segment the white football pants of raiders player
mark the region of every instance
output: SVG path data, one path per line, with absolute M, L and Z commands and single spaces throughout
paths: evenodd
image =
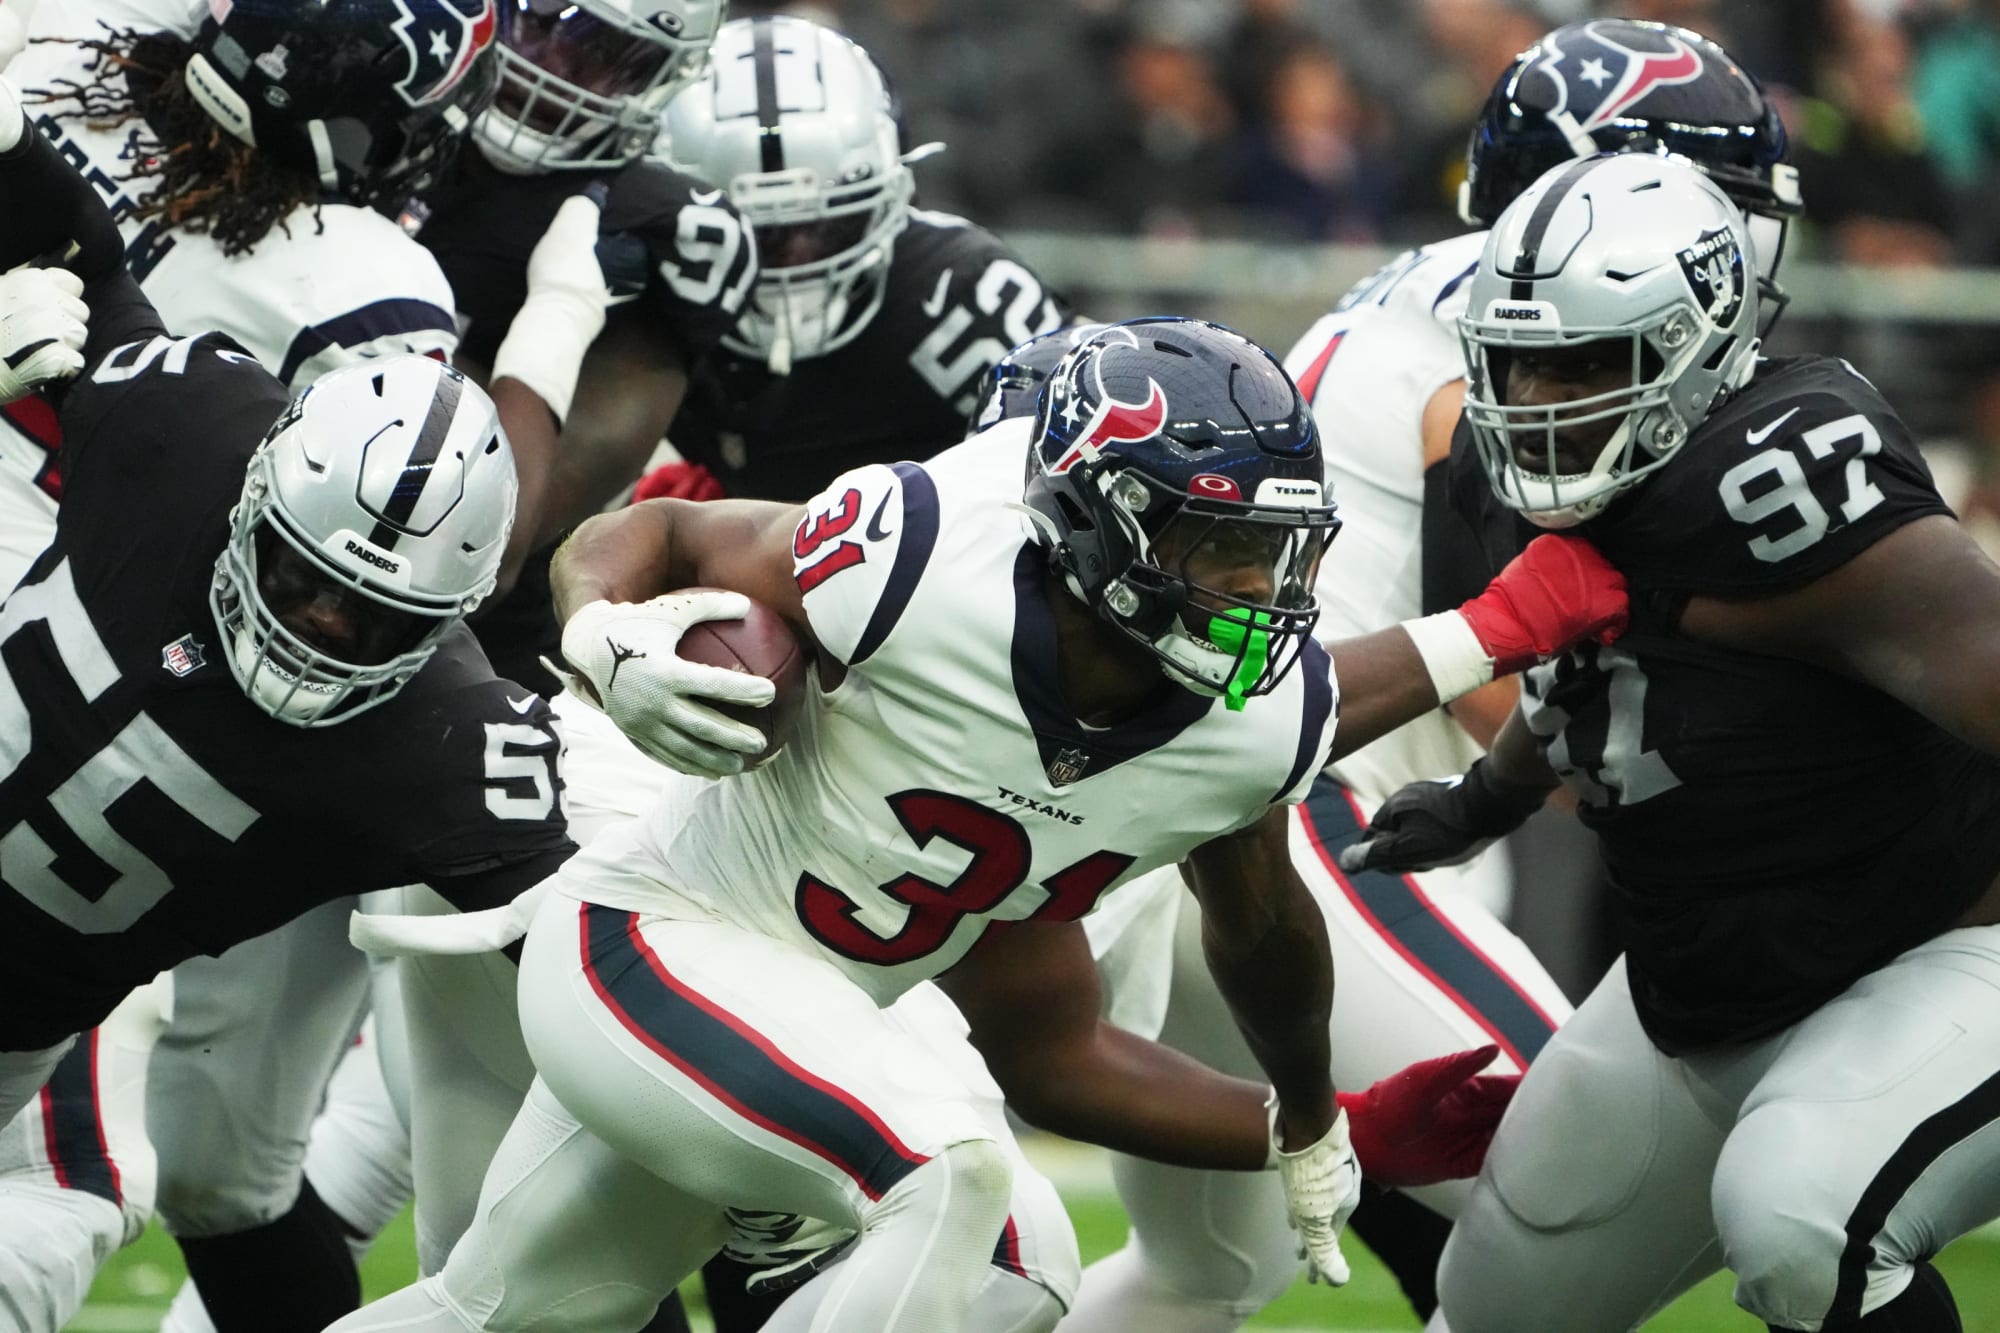
M 1326 919 L 1336 979 L 1330 1034 L 1335 1086 L 1358 1090 L 1416 1061 L 1490 1043 L 1502 1049 L 1489 1073 L 1517 1072 L 1536 1056 L 1571 1010 L 1567 1000 L 1530 951 L 1448 872 L 1419 876 L 1340 873 L 1336 854 L 1366 826 L 1361 803 L 1335 777 L 1323 773 L 1305 802 L 1291 811 L 1291 858 Z M 1115 1154 L 1114 1178 L 1133 1225 L 1126 1247 L 1089 1267 L 1062 1333 L 1230 1333 L 1284 1292 L 1303 1271 L 1277 1179 L 1269 1174 L 1191 1171 Z M 1104 924 L 1087 917 L 1112 997 L 1111 1020 L 1240 1077 L 1263 1078 L 1202 960 L 1198 913 L 1187 909 L 1177 870 L 1169 867 L 1154 885 L 1132 884 L 1111 901 Z M 1457 1216 L 1472 1182 L 1458 1181 L 1408 1192 L 1445 1217 Z
M 321 1198 L 349 1230 L 348 1245 L 358 1265 L 375 1238 L 411 1199 L 407 1091 L 390 1086 L 407 1078 L 407 1057 L 401 1049 L 401 1016 L 394 965 L 385 962 L 372 969 L 371 1012 L 333 1074 L 322 1111 L 313 1124 L 306 1154 L 306 1176 Z M 184 1280 L 161 1324 L 159 1333 L 216 1333 L 193 1281 Z
M 99 1027 L 76 1038 L 41 1087 L 0 1131 L 0 1327 L 11 1333 L 58 1333 L 83 1305 L 99 1267 L 115 1251 L 138 1237 L 152 1214 L 155 1160 L 143 1126 L 147 1059 L 163 1023 L 170 990 L 165 978 L 134 991 Z
M 1718 1267 L 1735 1272 L 1737 1303 L 1772 1325 L 1802 1330 L 1837 1329 L 1893 1300 L 1909 1285 L 1916 1265 L 2000 1211 L 2000 925 L 1950 931 L 1901 955 L 1786 1030 L 1754 1042 L 1674 1059 L 1656 1050 L 1637 1021 L 1623 963 L 1616 966 L 1537 1059 L 1507 1112 L 1475 1189 L 1448 1242 L 1440 1272 L 1441 1316 L 1431 1327 L 1458 1333 L 1599 1333 L 1632 1328 Z
M 367 1307 L 335 1326 L 338 1330 L 587 1329 L 594 1333 L 642 1326 L 679 1280 L 733 1238 L 717 1206 L 633 1168 L 700 1154 L 699 1140 L 663 1126 L 649 1156 L 616 1152 L 583 1127 L 538 1079 L 523 1104 L 519 1070 L 532 1070 L 517 1027 L 490 1019 L 502 981 L 512 1010 L 514 968 L 491 958 L 403 958 L 412 1058 L 413 1109 L 418 1138 L 420 1242 L 451 1249 L 441 1275 Z M 963 1189 L 1012 1177 L 998 1193 L 994 1241 L 970 1259 L 977 1333 L 1048 1333 L 1073 1297 L 1079 1268 L 1073 1232 L 1055 1188 L 1031 1168 L 1006 1127 L 1001 1095 L 967 1041 L 963 1019 L 937 988 L 922 985 L 889 1010 L 857 1013 L 896 1053 L 897 1068 L 941 1070 L 927 1096 L 950 1090 L 952 1138 L 979 1145 L 935 1173 Z M 605 827 L 645 810 L 663 782 L 688 781 L 645 758 L 600 714 L 564 695 L 554 701 L 565 735 L 565 804 L 574 837 L 586 845 Z M 765 1327 L 773 1333 L 841 1326 L 871 1327 L 868 1306 L 928 1263 L 872 1238 L 873 1256 L 858 1244 L 797 1291 Z M 421 1136 L 439 1081 L 453 1109 L 436 1120 L 457 1130 L 449 1151 L 485 1187 L 464 1211 L 469 1231 L 454 1249 L 435 1221 Z M 860 1230 L 924 1232 L 928 1180 L 858 1208 L 854 1181 L 836 1172 L 835 1188 L 815 1185 L 808 1196 L 820 1211 L 790 1208 Z M 820 999 L 792 994 L 774 980 L 792 967 L 705 958 L 677 964 L 677 972 L 714 967 L 732 991 L 747 985 L 780 1015 L 831 1013 Z M 607 1095 L 621 1114 L 657 1101 L 656 1056 L 640 1042 L 638 1063 L 597 1050 L 576 1064 L 637 1079 L 638 1086 Z M 522 1015 L 575 1007 L 561 984 L 554 999 L 530 992 Z M 743 1172 L 724 1165 L 722 1196 L 739 1199 Z M 945 1327 L 912 1309 L 910 1328 Z M 583 1038 L 563 1035 L 552 1046 L 569 1054 Z M 860 1032 L 842 1025 L 838 1044 L 860 1044 Z M 434 1007 L 426 1009 L 412 982 L 430 987 Z M 552 909 L 576 915 L 580 905 L 561 898 Z M 426 1040 L 424 1014 L 444 1020 Z M 679 1231 L 662 1223 L 678 1214 L 687 1224 Z M 532 985 L 525 954 L 520 984 Z M 746 933 L 753 946 L 781 947 Z M 860 995 L 843 981 L 847 1004 Z

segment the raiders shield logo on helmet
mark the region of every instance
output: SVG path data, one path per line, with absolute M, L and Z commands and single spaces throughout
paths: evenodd
M 1732 321 L 1743 300 L 1745 288 L 1744 259 L 1740 248 L 1729 230 L 1704 231 L 1696 243 L 1680 251 L 1677 257 L 1691 290 L 1710 320 L 1718 325 L 1726 325 Z

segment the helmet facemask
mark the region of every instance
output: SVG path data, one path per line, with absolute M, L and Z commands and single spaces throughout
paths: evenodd
M 1615 496 L 1667 460 L 1685 439 L 1690 425 L 1672 408 L 1671 393 L 1679 371 L 1695 352 L 1685 311 L 1675 311 L 1642 329 L 1592 328 L 1568 330 L 1557 340 L 1525 334 L 1511 324 L 1494 328 L 1468 316 L 1460 319 L 1469 372 L 1465 414 L 1487 473 L 1502 501 L 1545 528 L 1568 528 L 1601 512 Z M 1622 384 L 1616 388 L 1546 405 L 1509 403 L 1510 375 L 1527 353 L 1577 352 L 1594 366 L 1623 366 Z
M 914 182 L 910 168 L 899 158 L 882 170 L 865 163 L 843 180 L 823 180 L 812 167 L 741 175 L 728 184 L 730 198 L 755 230 L 761 267 L 740 321 L 722 340 L 731 350 L 765 359 L 774 371 L 785 374 L 793 362 L 826 355 L 852 342 L 869 324 L 882 303 L 895 239 L 907 225 Z
M 342 723 L 392 698 L 430 659 L 441 636 L 471 608 L 458 600 L 447 604 L 408 595 L 390 595 L 320 556 L 309 539 L 292 527 L 276 502 L 268 447 L 253 457 L 239 504 L 233 512 L 230 539 L 217 563 L 211 590 L 211 607 L 225 642 L 225 658 L 237 683 L 254 703 L 278 720 L 306 729 Z M 283 622 L 271 599 L 287 610 L 312 596 L 336 596 L 362 622 L 360 636 L 372 650 L 354 654 L 380 660 L 349 662 L 313 644 Z M 360 542 L 360 535 L 343 531 L 328 540 Z
M 1173 486 L 1104 456 L 1043 479 L 1042 495 L 1052 496 L 1066 516 L 1068 535 L 1055 554 L 1069 591 L 1158 659 L 1169 679 L 1202 695 L 1224 697 L 1231 711 L 1276 687 L 1295 664 L 1319 617 L 1311 587 L 1321 558 L 1340 525 L 1331 505 L 1320 505 L 1319 487 L 1278 484 L 1296 495 L 1262 503 L 1179 495 Z M 1081 575 L 1084 565 L 1108 571 L 1111 577 L 1089 580 Z
M 473 126 L 473 137 L 491 164 L 511 174 L 530 174 L 557 169 L 606 169 L 625 165 L 642 155 L 656 132 L 660 111 L 674 93 L 707 72 L 709 30 L 680 39 L 636 20 L 621 21 L 569 0 L 501 0 L 499 7 L 499 92 L 492 106 Z

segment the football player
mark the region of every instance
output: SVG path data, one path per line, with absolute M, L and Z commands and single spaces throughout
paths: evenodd
M 1469 694 L 1332 764 L 1294 816 L 1295 862 L 1324 907 L 1345 1003 L 1334 1011 L 1335 1079 L 1362 1083 L 1418 1058 L 1487 1040 L 1502 1045 L 1502 1069 L 1524 1068 L 1571 1008 L 1546 971 L 1484 905 L 1479 891 L 1505 879 L 1495 856 L 1414 878 L 1390 873 L 1340 874 L 1330 860 L 1388 794 L 1408 782 L 1462 770 L 1494 735 L 1518 691 L 1510 678 Z M 1324 642 L 1452 604 L 1423 594 L 1446 566 L 1420 549 L 1421 535 L 1453 528 L 1442 494 L 1445 460 L 1465 387 L 1456 323 L 1485 234 L 1482 230 L 1412 250 L 1353 289 L 1285 357 L 1327 437 L 1327 472 L 1348 523 L 1317 584 Z M 1753 217 L 1766 277 L 1774 272 L 1798 197 L 1781 121 L 1756 81 L 1722 49 L 1685 29 L 1607 18 L 1558 28 L 1520 55 L 1496 83 L 1471 134 L 1463 209 L 1467 223 L 1486 224 L 1549 165 L 1600 152 L 1674 153 L 1698 164 Z M 1088 1269 L 1070 1325 L 1083 1333 L 1228 1333 L 1284 1291 L 1299 1271 L 1290 1235 L 1270 1224 L 1270 1182 L 1119 1159 L 1114 1176 L 1134 1227 L 1127 1246 Z M 1108 914 L 1092 933 L 1126 1022 L 1220 1068 L 1245 1073 L 1249 1057 L 1214 989 L 1204 983 L 1190 921 L 1174 927 L 1181 896 L 1168 874 L 1151 911 L 1130 910 L 1129 925 Z M 1437 1256 L 1468 1187 L 1462 1181 L 1398 1196 L 1366 1199 L 1354 1228 L 1390 1266 L 1421 1315 L 1434 1309 Z
M 1229 1170 L 1276 1166 L 1317 1274 L 1344 1281 L 1337 1233 L 1357 1194 L 1356 1154 L 1326 1071 L 1331 976 L 1319 914 L 1288 865 L 1284 816 L 1334 746 L 1335 688 L 1328 656 L 1312 640 L 1311 578 L 1338 521 L 1324 494 L 1318 437 L 1302 397 L 1268 352 L 1212 324 L 1166 318 L 1108 327 L 1065 358 L 1034 421 L 1004 424 L 925 464 L 870 465 L 841 475 L 811 503 L 651 501 L 583 525 L 555 571 L 571 680 L 648 753 L 687 772 L 729 780 L 668 789 L 647 817 L 613 827 L 543 897 L 523 949 L 521 1018 L 539 1076 L 489 1175 L 480 1216 L 438 1276 L 355 1314 L 338 1329 L 635 1328 L 655 1298 L 725 1242 L 724 1206 L 772 1208 L 837 1221 L 861 1234 L 832 1276 L 816 1329 L 959 1329 L 1006 1224 L 1011 1172 L 961 1080 L 882 1017 L 880 1006 L 941 972 L 1007 1099 L 1031 1118 L 1073 1136 Z M 1588 548 L 1542 544 L 1465 609 L 1342 644 L 1341 745 L 1358 744 L 1558 642 L 1613 632 L 1623 596 Z M 1225 1078 L 1099 1023 L 1095 969 L 1077 922 L 1113 884 L 1187 858 L 1206 918 L 1210 960 L 1273 1084 Z M 768 680 L 687 675 L 674 647 L 690 625 L 744 614 L 749 596 L 778 611 L 817 658 L 796 736 L 770 761 L 745 771 L 766 738 L 703 701 L 769 704 Z M 1394 1139 L 1390 1124 L 1368 1120 L 1367 1140 Z
M 495 89 L 492 6 L 484 0 L 277 2 L 207 8 L 166 0 L 121 7 L 110 29 L 102 5 L 49 0 L 33 12 L 34 43 L 9 63 L 10 76 L 28 90 L 39 130 L 88 176 L 118 221 L 132 271 L 174 333 L 225 332 L 295 391 L 328 369 L 387 351 L 448 355 L 456 345 L 451 292 L 437 263 L 384 214 L 433 181 Z M 338 1236 L 344 1225 L 300 1179 L 307 1130 L 331 1068 L 352 1035 L 370 978 L 362 959 L 341 944 L 344 913 L 331 909 L 220 957 L 190 961 L 179 978 L 176 1017 L 162 1036 L 148 1094 L 161 1158 L 159 1205 L 200 1285 L 292 1284 L 275 1235 Z M 28 397 L 0 412 L 0 583 L 9 588 L 51 538 L 61 486 L 60 423 L 47 402 Z M 565 371 L 561 350 L 515 373 L 538 390 L 513 434 L 532 442 Z M 301 1240 L 294 1255 L 300 1286 L 344 1279 L 303 1276 L 335 1248 Z M 547 313 L 521 327 L 528 344 L 543 345 Z M 258 1263 L 244 1261 L 236 1238 L 255 1231 Z M 121 1127 L 114 1142 L 137 1143 L 139 1132 Z
M 800 502 L 817 493 L 830 477 L 855 466 L 927 455 L 958 442 L 987 372 L 1012 346 L 1068 322 L 1068 307 L 997 237 L 960 217 L 913 208 L 913 164 L 941 146 L 902 151 L 895 103 L 883 75 L 864 50 L 839 34 L 802 19 L 780 16 L 731 21 L 719 32 L 707 74 L 668 103 L 662 149 L 678 167 L 724 191 L 755 229 L 761 268 L 741 319 L 698 373 L 668 434 L 681 455 L 714 475 L 730 495 Z
M 54 540 L 0 610 L 7 664 L 0 690 L 13 739 L 0 789 L 7 967 L 0 985 L 0 1113 L 9 1118 L 35 1097 L 66 1047 L 160 968 L 224 950 L 352 891 L 424 880 L 466 905 L 511 895 L 569 855 L 557 804 L 556 739 L 543 706 L 494 678 L 459 623 L 494 587 L 513 509 L 513 467 L 492 401 L 434 358 L 404 355 L 328 372 L 295 398 L 238 345 L 215 335 L 174 338 L 118 262 L 124 245 L 102 201 L 8 96 L 0 185 L 14 205 L 0 231 L 0 260 L 80 249 L 91 323 L 76 382 L 54 404 L 64 443 L 65 491 Z M 358 1298 L 338 1228 L 294 1209 L 234 1239 L 248 1276 L 215 1311 L 225 1327 L 318 1328 Z M 35 319 L 82 315 L 73 302 L 37 302 L 15 285 L 4 322 L 7 362 L 30 365 L 49 339 Z M 518 381 L 499 381 L 494 392 L 547 411 Z M 323 1261 L 295 1269 L 278 1256 L 302 1250 Z
M 1501 214 L 1468 287 L 1466 418 L 1452 456 L 1452 503 L 1498 561 L 1520 546 L 1517 520 L 1585 532 L 1626 572 L 1634 591 L 1633 632 L 1614 647 L 1576 652 L 1533 674 L 1489 754 L 1454 785 L 1416 784 L 1387 800 L 1342 865 L 1404 869 L 1450 861 L 1517 825 L 1561 780 L 1597 834 L 1624 919 L 1629 951 L 1533 1064 L 1443 1256 L 1441 1308 L 1454 1331 L 1628 1329 L 1719 1266 L 1734 1270 L 1738 1303 L 1775 1329 L 1945 1331 L 1961 1327 L 1951 1294 L 1928 1259 L 1953 1238 L 2000 1213 L 1992 1071 L 2000 1062 L 2000 826 L 2000 573 L 1951 517 L 1898 415 L 1851 365 L 1826 356 L 1760 359 L 1756 239 L 1717 185 L 1674 160 L 1626 155 L 1552 169 Z
M 726 7 L 721 0 L 583 0 L 576 4 L 502 0 L 497 17 L 498 94 L 471 130 L 472 145 L 404 216 L 449 278 L 461 337 L 452 361 L 479 382 L 510 376 L 533 384 L 561 425 L 561 448 L 541 447 L 510 424 L 522 485 L 516 544 L 527 553 L 519 583 L 484 609 L 473 627 L 497 673 L 546 694 L 555 686 L 537 659 L 557 651 L 545 569 L 555 538 L 636 478 L 679 403 L 688 371 L 735 319 L 756 270 L 751 234 L 725 198 L 642 154 L 655 135 L 663 101 L 706 67 L 707 48 Z M 346 1220 L 369 1237 L 398 1210 L 411 1187 L 381 1167 L 408 1158 L 414 1165 L 420 1262 L 433 1267 L 471 1218 L 479 1179 L 527 1084 L 526 1058 L 512 1038 L 512 962 L 438 958 L 399 963 L 401 1018 L 385 1017 L 383 1028 L 408 1027 L 410 1064 L 407 1121 L 374 1103 L 338 1106 L 315 1127 L 305 1174 L 350 1203 Z M 617 300 L 593 342 L 596 272 L 574 285 L 538 279 L 529 255 L 566 199 L 592 189 L 606 193 L 598 254 Z M 582 356 L 580 377 L 558 387 L 543 382 L 543 367 Z M 411 909 L 448 910 L 436 896 L 416 887 L 401 895 Z M 534 343 L 506 336 L 531 309 L 540 332 Z M 192 1312 L 177 1308 L 174 1331 L 195 1333 Z M 355 1078 L 339 1092 L 381 1088 L 380 1079 Z

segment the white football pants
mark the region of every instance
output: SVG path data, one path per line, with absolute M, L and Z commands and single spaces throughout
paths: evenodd
M 116 1250 L 139 1236 L 152 1213 L 155 1161 L 143 1127 L 147 1060 L 164 1018 L 166 983 L 161 980 L 135 991 L 97 1028 L 80 1036 L 18 1113 L 0 1127 L 0 1328 L 12 1333 L 58 1333 L 83 1304 L 99 1268 Z
M 1737 1303 L 1769 1323 L 1808 1331 L 1849 1321 L 1894 1299 L 1909 1283 L 1913 1264 L 2000 1213 L 2000 930 L 2000 925 L 1950 931 L 1896 958 L 1790 1028 L 1759 1041 L 1676 1059 L 1656 1050 L 1638 1025 L 1622 961 L 1542 1052 L 1506 1114 L 1482 1174 L 1446 1248 L 1439 1281 L 1443 1313 L 1453 1333 L 1595 1333 L 1632 1328 L 1714 1270 L 1734 1271 Z

